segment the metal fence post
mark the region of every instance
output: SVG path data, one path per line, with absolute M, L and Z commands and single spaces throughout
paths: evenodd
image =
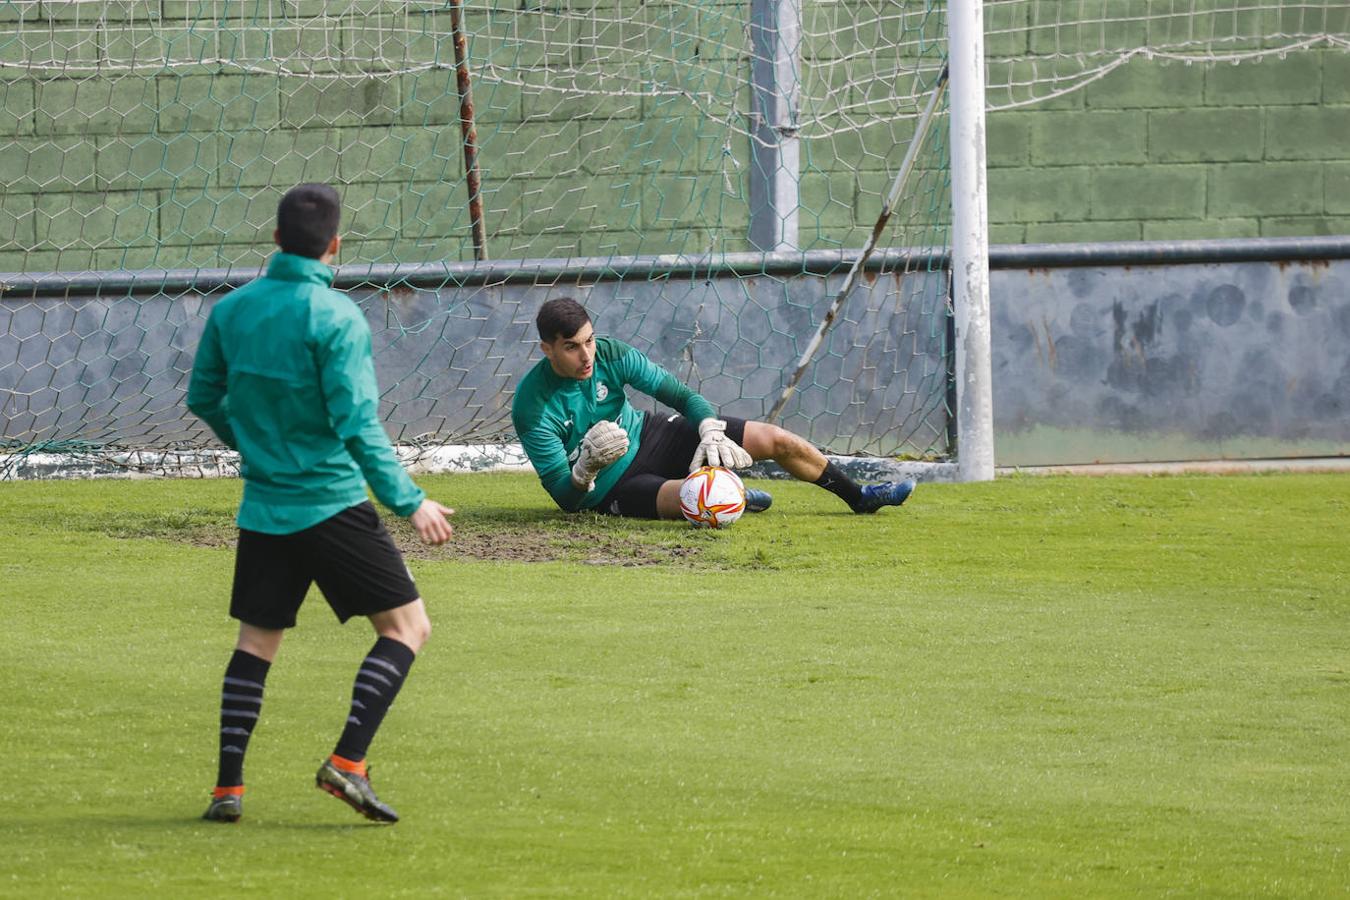
M 799 109 L 802 21 L 801 0 L 752 0 L 750 25 L 753 56 L 751 65 L 752 117 L 749 183 L 750 215 L 750 241 L 753 247 L 764 252 L 789 251 L 798 249 L 798 213 L 800 182 Z

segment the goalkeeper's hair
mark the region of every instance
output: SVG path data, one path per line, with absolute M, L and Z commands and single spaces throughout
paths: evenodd
M 280 201 L 277 214 L 278 243 L 283 252 L 316 259 L 323 256 L 338 233 L 341 202 L 338 192 L 328 184 L 306 183 L 290 189 Z
M 542 342 L 551 343 L 559 337 L 569 338 L 577 333 L 583 326 L 592 320 L 584 308 L 572 298 L 561 297 L 547 301 L 542 305 L 536 318 L 536 325 Z

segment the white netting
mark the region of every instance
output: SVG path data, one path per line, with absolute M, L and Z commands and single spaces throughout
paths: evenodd
M 1350 49 L 1350 4 L 1342 0 L 1315 2 L 1253 2 L 1249 0 L 1067 0 L 1061 3 L 1038 0 L 988 0 L 984 3 L 988 64 L 988 107 L 1000 109 L 1033 104 L 1080 89 L 1135 58 L 1179 61 L 1185 63 L 1238 63 L 1320 48 Z

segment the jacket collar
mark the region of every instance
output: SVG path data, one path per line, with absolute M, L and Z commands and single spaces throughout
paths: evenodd
M 549 359 L 546 357 L 538 361 L 546 383 L 552 390 L 574 391 L 583 391 L 586 385 L 590 384 L 595 378 L 594 369 L 592 376 L 586 379 L 577 379 L 560 375 L 554 370 Z
M 277 251 L 268 262 L 267 277 L 284 281 L 311 282 L 331 286 L 335 273 L 332 268 L 316 259 Z

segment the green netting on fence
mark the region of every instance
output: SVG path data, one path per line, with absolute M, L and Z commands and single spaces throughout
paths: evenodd
M 472 260 L 451 13 L 446 4 L 391 2 L 232 2 L 0 3 L 0 119 L 12 142 L 4 154 L 5 230 L 0 235 L 0 270 L 20 272 L 234 266 L 256 267 L 268 249 L 278 191 L 304 180 L 340 185 L 348 210 L 345 264 L 392 264 Z M 489 254 L 498 259 L 749 251 L 752 110 L 750 8 L 747 4 L 601 2 L 591 5 L 470 5 L 463 13 Z M 879 16 L 876 10 L 827 6 L 804 11 L 804 22 L 823 24 L 782 51 L 798 66 L 793 127 L 802 128 L 800 248 L 860 246 L 870 227 L 892 168 L 904 153 L 908 126 L 942 62 L 942 14 L 933 9 Z M 940 195 L 918 201 L 925 221 L 943 219 Z M 851 12 L 871 14 L 842 33 L 834 21 Z
M 333 183 L 345 198 L 343 277 L 373 320 L 388 429 L 405 446 L 509 440 L 509 388 L 531 361 L 533 308 L 563 291 L 585 300 L 603 330 L 635 343 L 705 392 L 729 414 L 763 415 L 848 262 L 842 251 L 864 243 L 943 59 L 941 8 L 794 8 L 791 23 L 772 5 L 603 2 L 558 6 L 472 5 L 461 11 L 469 97 L 457 75 L 451 4 L 350 2 L 14 3 L 0 5 L 0 87 L 7 130 L 0 268 L 16 273 L 4 295 L 0 371 L 6 438 L 13 446 L 196 451 L 212 439 L 181 407 L 184 378 L 210 297 L 257 272 L 269 250 L 277 198 L 301 180 Z M 859 294 L 788 413 L 794 427 L 841 451 L 945 453 L 946 304 L 939 257 L 918 267 L 939 277 L 894 278 Z M 890 245 L 943 247 L 948 214 L 945 138 L 936 128 L 888 234 Z M 475 242 L 465 157 L 466 99 L 471 99 L 483 240 Z M 765 266 L 759 248 L 797 253 L 796 262 Z M 778 236 L 766 248 L 750 240 L 755 218 Z M 651 258 L 706 261 L 679 275 Z M 778 69 L 755 75 L 755 54 Z M 802 254 L 836 251 L 823 262 Z
M 103 1 L 0 2 L 0 273 L 0 437 L 12 447 L 208 449 L 212 438 L 181 406 L 196 339 L 213 296 L 257 273 L 269 251 L 277 199 L 298 181 L 331 182 L 344 196 L 342 276 L 373 322 L 389 432 L 406 446 L 509 440 L 509 389 L 531 361 L 533 310 L 546 298 L 569 292 L 589 305 L 601 329 L 633 343 L 688 379 L 729 414 L 759 417 L 769 411 L 875 222 L 945 60 L 945 2 L 609 0 L 553 4 L 284 0 Z M 944 120 L 930 131 L 876 256 L 784 413 L 784 422 L 834 452 L 945 458 L 953 452 L 949 415 L 952 378 L 945 260 L 951 188 Z M 1345 3 L 1058 2 L 986 2 L 991 107 L 1035 102 L 1077 88 L 1139 53 L 1211 61 L 1348 45 Z M 470 98 L 481 214 L 473 214 L 464 147 Z M 460 20 L 465 54 L 458 74 L 454 21 Z

